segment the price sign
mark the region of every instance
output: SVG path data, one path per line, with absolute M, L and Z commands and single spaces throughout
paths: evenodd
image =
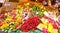
M 10 2 L 6 2 L 5 5 L 6 6 L 10 6 Z

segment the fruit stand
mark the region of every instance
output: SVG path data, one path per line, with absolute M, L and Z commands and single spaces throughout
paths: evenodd
M 16 6 L 18 7 L 16 7 L 12 10 L 8 12 L 6 12 L 3 14 L 1 15 L 3 15 L 2 20 L 0 23 L 0 29 L 6 33 L 58 33 L 59 27 L 58 21 L 59 23 L 58 18 L 55 17 L 57 17 L 56 13 L 57 14 L 54 10 L 52 12 L 52 9 L 48 8 L 47 8 L 40 3 L 36 2 L 30 2 L 32 1 L 29 2 L 21 3 Z M 3 19 L 3 17 L 4 17 L 4 18 Z

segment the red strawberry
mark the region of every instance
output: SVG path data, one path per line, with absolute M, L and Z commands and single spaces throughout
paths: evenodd
M 21 29 L 22 31 L 26 32 L 30 30 L 35 30 L 37 25 L 41 22 L 38 17 L 33 16 L 29 18 L 27 19 L 29 20 L 24 21 L 26 22 L 22 24 Z

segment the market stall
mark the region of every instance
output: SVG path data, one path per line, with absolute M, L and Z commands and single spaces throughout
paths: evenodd
M 3 12 L 5 13 L 1 12 L 0 20 L 1 18 L 0 23 L 0 29 L 6 33 L 60 33 L 59 30 L 60 30 L 59 27 L 60 24 L 58 23 L 60 22 L 58 17 L 57 16 L 58 12 L 57 14 L 56 9 L 52 8 L 49 6 L 44 6 L 42 3 L 29 1 L 30 2 L 24 2 L 20 3 L 10 11 L 8 12 Z M 13 6 L 12 5 L 12 7 L 13 7 Z

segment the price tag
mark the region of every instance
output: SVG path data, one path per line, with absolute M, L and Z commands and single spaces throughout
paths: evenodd
M 10 6 L 10 2 L 6 2 L 5 5 L 6 6 Z

